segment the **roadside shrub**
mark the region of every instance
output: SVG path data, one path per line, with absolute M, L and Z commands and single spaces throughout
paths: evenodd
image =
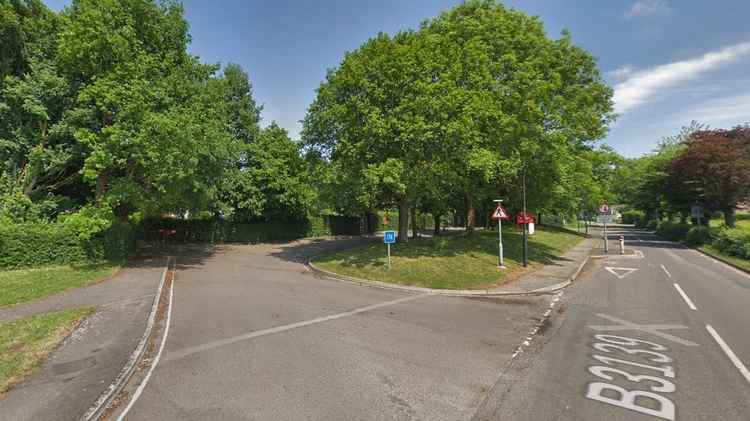
M 225 242 L 256 243 L 279 241 L 285 241 L 308 237 L 331 235 L 360 235 L 362 231 L 362 220 L 357 217 L 335 216 L 325 216 L 293 221 L 285 221 L 281 220 L 271 221 L 239 222 L 219 218 L 197 219 L 153 218 L 142 221 L 138 230 L 138 238 L 150 242 L 196 242 L 221 243 Z
M 720 230 L 714 233 L 714 239 L 711 244 L 713 247 L 726 254 L 741 258 L 750 259 L 750 236 L 735 236 L 724 230 Z
M 662 237 L 672 241 L 680 241 L 686 238 L 687 234 L 691 227 L 687 224 L 670 222 L 671 221 L 666 221 L 659 224 L 656 230 L 657 234 Z
M 16 268 L 58 264 L 67 264 L 80 263 L 105 259 L 114 260 L 122 260 L 133 254 L 135 250 L 135 240 L 132 228 L 127 224 L 114 224 L 108 229 L 88 239 L 81 238 L 71 226 L 63 223 L 45 222 L 26 222 L 15 224 L 3 224 L 0 228 L 0 268 Z
M 695 226 L 690 228 L 686 235 L 685 240 L 686 244 L 690 246 L 697 246 L 702 245 L 710 241 L 711 237 L 711 232 L 709 228 L 705 226 Z
M 622 224 L 633 224 L 637 226 L 641 225 L 645 219 L 645 213 L 641 211 L 635 210 L 629 210 L 621 213 Z
M 645 227 L 650 230 L 652 231 L 656 231 L 659 225 L 659 221 L 657 220 L 651 220 L 647 222 Z

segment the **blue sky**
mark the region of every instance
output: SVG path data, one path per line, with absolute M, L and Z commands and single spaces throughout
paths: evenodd
M 596 56 L 607 81 L 615 88 L 616 109 L 620 115 L 604 141 L 628 157 L 651 151 L 658 140 L 695 120 L 719 128 L 750 122 L 750 27 L 746 19 L 750 14 L 750 0 L 515 0 L 504 3 L 542 18 L 550 37 L 557 37 L 564 28 L 570 28 L 574 41 Z M 205 62 L 238 63 L 249 73 L 257 102 L 264 104 L 264 125 L 275 120 L 297 138 L 301 120 L 328 68 L 337 66 L 346 51 L 352 50 L 379 31 L 394 33 L 401 29 L 416 28 L 424 18 L 431 17 L 459 2 L 446 0 L 270 0 L 258 1 L 228 0 L 220 1 L 184 0 L 193 41 L 190 50 Z M 70 0 L 47 0 L 52 9 L 60 10 Z

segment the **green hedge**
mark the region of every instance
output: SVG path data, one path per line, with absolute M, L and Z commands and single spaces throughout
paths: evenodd
M 681 241 L 685 239 L 691 227 L 691 226 L 687 224 L 677 223 L 666 221 L 665 222 L 659 223 L 656 229 L 658 235 L 672 241 Z
M 135 238 L 133 229 L 128 224 L 116 224 L 102 234 L 87 241 L 81 240 L 73 230 L 61 223 L 50 223 L 31 222 L 18 224 L 6 224 L 0 228 L 0 268 L 16 268 L 58 264 L 68 264 L 81 263 L 99 260 L 121 260 L 133 254 L 135 250 Z
M 711 241 L 711 245 L 720 251 L 729 255 L 741 258 L 750 259 L 750 236 L 746 235 L 732 235 L 724 230 L 718 230 L 713 232 L 713 240 Z
M 646 223 L 645 221 L 646 217 L 644 212 L 636 210 L 629 210 L 621 213 L 622 224 L 633 224 L 637 226 L 642 226 Z
M 668 222 L 659 223 L 656 230 L 657 234 L 667 239 L 674 241 L 682 241 L 691 246 L 699 246 L 705 244 L 710 244 L 719 251 L 728 255 L 746 259 L 750 259 L 750 235 L 733 234 L 726 230 L 722 229 L 712 229 L 706 226 L 692 226 L 687 224 Z
M 148 219 L 141 222 L 138 231 L 138 237 L 148 242 L 201 242 L 216 243 L 229 242 L 256 243 L 291 240 L 307 237 L 313 237 L 329 235 L 362 235 L 362 219 L 357 217 L 333 216 L 326 216 L 294 221 L 275 221 L 237 222 L 221 219 L 174 219 L 168 218 Z

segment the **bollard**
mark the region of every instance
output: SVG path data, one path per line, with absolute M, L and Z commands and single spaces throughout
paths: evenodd
M 619 238 L 620 254 L 623 255 L 624 253 L 625 248 L 624 241 L 624 236 L 620 234 Z

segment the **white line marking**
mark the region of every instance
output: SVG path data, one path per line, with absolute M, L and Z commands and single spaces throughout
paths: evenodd
M 673 277 L 672 276 L 671 274 L 666 268 L 663 264 L 659 265 L 661 266 L 662 270 L 666 273 L 669 278 Z
M 694 310 L 698 310 L 692 301 L 677 283 L 673 283 L 674 286 L 682 297 L 690 309 L 696 311 Z
M 746 380 L 750 383 L 750 372 L 747 368 L 714 329 L 711 325 L 706 325 L 706 328 L 713 338 L 715 340 L 735 366 L 740 372 Z
M 641 325 L 622 319 L 602 313 L 596 313 L 597 316 L 611 321 L 618 324 L 616 325 L 589 325 L 588 327 L 597 331 L 618 330 L 636 330 L 649 333 L 664 339 L 688 346 L 698 346 L 698 344 L 661 331 L 667 329 L 688 329 L 688 326 L 678 325 L 665 325 Z
M 248 333 L 229 338 L 218 340 L 195 346 L 185 348 L 169 353 L 165 358 L 166 361 L 170 361 L 212 349 L 239 342 L 271 334 L 279 333 L 298 328 L 329 321 L 397 304 L 425 297 L 435 295 L 428 292 L 428 294 L 415 295 L 376 304 L 345 312 L 280 326 Z
M 174 282 L 175 278 L 173 275 L 170 285 L 169 304 L 167 312 L 165 331 L 158 351 L 145 377 L 134 393 L 131 400 L 117 419 L 117 421 L 122 421 L 139 398 L 149 381 L 152 374 L 159 362 L 168 336 L 171 318 L 173 293 L 174 289 Z
M 619 279 L 622 279 L 626 277 L 632 273 L 638 270 L 638 268 L 613 267 L 605 267 L 605 271 L 606 270 L 615 276 Z

